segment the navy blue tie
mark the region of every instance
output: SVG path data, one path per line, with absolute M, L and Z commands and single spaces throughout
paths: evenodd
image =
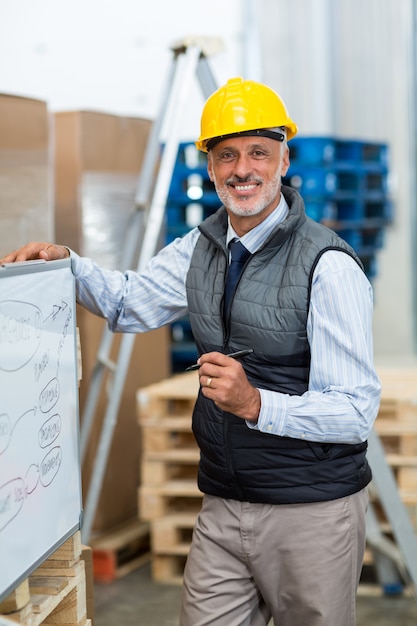
M 224 315 L 226 319 L 229 310 L 232 295 L 245 263 L 250 255 L 250 253 L 240 241 L 234 239 L 228 244 L 231 252 L 231 260 L 228 271 L 226 281 L 224 297 Z

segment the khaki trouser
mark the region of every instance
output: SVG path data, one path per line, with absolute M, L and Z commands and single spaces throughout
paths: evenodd
M 365 546 L 365 514 L 368 501 L 367 489 L 356 494 L 329 502 L 283 505 L 254 504 L 205 496 L 202 509 L 198 517 L 185 570 L 180 626 L 265 626 L 273 616 L 275 626 L 355 626 L 355 600 Z

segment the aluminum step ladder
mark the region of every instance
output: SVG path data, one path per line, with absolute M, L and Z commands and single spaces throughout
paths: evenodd
M 138 183 L 135 199 L 135 210 L 130 224 L 122 263 L 123 269 L 143 269 L 157 251 L 163 224 L 166 203 L 180 142 L 180 122 L 187 103 L 193 78 L 197 78 L 205 100 L 218 88 L 208 61 L 208 56 L 218 53 L 223 47 L 221 40 L 214 38 L 203 38 L 190 37 L 171 46 L 173 58 L 165 89 L 162 95 L 159 112 L 151 130 Z M 115 335 L 106 328 L 101 340 L 91 378 L 81 424 L 80 447 L 81 461 L 84 461 L 100 394 L 103 378 L 106 373 L 111 373 L 111 383 L 94 465 L 85 503 L 82 530 L 82 542 L 88 543 L 93 524 L 104 477 L 112 439 L 136 334 L 123 334 L 116 361 L 110 358 Z M 167 126 L 170 130 L 161 156 L 162 133 Z
M 386 594 L 401 593 L 405 584 L 410 585 L 417 601 L 417 535 L 414 530 L 409 516 L 399 493 L 394 474 L 386 459 L 384 448 L 377 433 L 373 430 L 368 440 L 368 460 L 372 468 L 373 478 L 371 489 L 375 489 L 379 501 L 390 525 L 395 542 L 391 540 L 382 533 L 374 508 L 371 502 L 367 514 L 367 542 L 373 554 L 376 572 L 379 583 Z

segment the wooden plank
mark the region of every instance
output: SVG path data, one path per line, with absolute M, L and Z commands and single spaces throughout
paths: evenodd
M 158 417 L 154 418 L 150 417 L 143 421 L 139 419 L 139 423 L 143 430 L 156 428 L 161 431 L 166 430 L 180 432 L 191 432 L 191 412 L 183 415 Z
M 141 429 L 142 439 L 142 449 L 145 454 L 152 452 L 162 452 L 177 448 L 196 447 L 196 443 L 191 428 L 191 419 L 186 429 L 178 429 L 177 424 L 173 424 L 170 428 L 166 428 L 163 424 L 154 425 L 150 428 L 146 427 Z
M 138 490 L 138 509 L 140 513 L 141 519 L 152 521 L 163 516 L 176 512 L 197 512 L 200 510 L 202 501 L 202 494 L 199 490 L 195 481 L 170 481 L 165 484 L 149 486 L 150 485 L 142 485 Z
M 37 594 L 38 595 L 56 595 L 60 593 L 68 584 L 68 579 L 65 577 L 54 577 L 34 576 L 29 577 L 29 589 L 31 595 Z
M 381 396 L 382 403 L 392 399 L 405 401 L 409 401 L 415 404 L 417 401 L 417 368 L 413 367 L 377 367 L 377 371 L 382 385 Z
M 191 415 L 192 411 L 197 395 L 199 387 L 199 381 L 198 372 L 190 372 L 173 376 L 165 380 L 138 390 L 136 398 L 138 418 L 142 423 L 148 419 L 162 418 L 168 416 L 176 416 L 187 414 Z
M 147 538 L 149 535 L 149 524 L 136 520 L 132 520 L 124 524 L 122 524 L 91 540 L 91 546 L 93 549 L 112 550 L 122 547 L 128 543 L 139 538 Z
M 81 531 L 77 531 L 66 541 L 53 553 L 48 557 L 48 561 L 56 561 L 63 565 L 61 567 L 69 567 L 76 561 L 80 559 L 82 548 L 81 535 Z
M 41 626 L 45 624 L 58 624 L 62 626 L 69 624 L 76 626 L 86 623 L 85 573 L 83 561 L 79 561 L 74 567 L 77 571 L 72 577 L 58 576 L 55 581 L 46 577 L 30 576 L 27 583 L 30 593 L 30 600 L 26 606 L 8 615 L 14 622 L 24 626 Z
M 377 419 L 375 423 L 375 429 L 378 434 L 382 437 L 387 436 L 394 436 L 398 437 L 405 436 L 417 436 L 417 421 L 411 422 L 400 422 L 394 419 Z
M 67 583 L 61 591 L 54 595 L 46 594 L 33 594 L 31 598 L 33 614 L 37 614 L 36 625 L 44 623 L 66 623 L 58 621 L 51 621 L 50 616 L 56 609 L 66 615 L 66 606 L 74 604 L 74 598 L 80 600 L 80 605 L 77 612 L 82 614 L 79 617 L 78 621 L 85 615 L 86 611 L 85 584 L 85 577 L 84 562 L 80 561 L 77 565 L 77 575 L 65 579 Z M 72 595 L 71 594 L 76 588 L 80 588 L 79 592 Z M 71 600 L 67 599 L 71 595 Z M 74 619 L 72 623 L 76 623 Z
M 54 610 L 50 612 L 44 620 L 42 624 L 49 624 L 66 626 L 74 624 L 78 625 L 86 620 L 86 597 L 85 580 L 82 580 L 64 597 Z
M 175 585 L 181 585 L 183 581 L 183 574 L 185 565 L 186 557 L 175 555 L 153 555 L 152 557 L 151 566 L 152 576 L 155 581 Z
M 174 479 L 178 480 L 191 479 L 197 483 L 198 461 L 194 461 L 191 465 L 190 462 L 180 463 L 181 462 L 173 463 L 143 458 L 141 465 L 141 475 L 143 484 L 149 486 L 154 486 L 161 485 Z
M 5 616 L 0 614 L 0 626 L 16 626 L 16 621 L 10 619 Z
M 118 527 L 98 538 L 92 540 L 93 564 L 93 569 L 94 579 L 98 582 L 110 582 L 125 575 L 149 562 L 150 556 L 150 527 L 146 522 L 135 520 Z
M 182 480 L 187 479 L 197 482 L 198 465 L 200 453 L 194 441 L 193 447 L 182 447 L 156 451 L 144 451 L 142 455 L 141 468 L 141 475 L 142 483 L 149 486 L 158 485 L 174 480 Z
M 196 444 L 192 447 L 188 448 L 178 448 L 160 451 L 154 451 L 146 453 L 146 460 L 173 463 L 178 463 L 193 464 L 198 463 L 200 455 L 197 445 Z
M 406 467 L 417 468 L 417 456 L 407 456 L 403 454 L 395 454 L 389 453 L 385 455 L 389 465 L 393 467 Z
M 17 586 L 0 604 L 0 613 L 5 614 L 11 613 L 19 610 L 26 606 L 30 601 L 30 596 L 28 579 L 25 579 L 22 583 Z
M 196 513 L 178 513 L 169 515 L 159 519 L 154 520 L 151 525 L 151 530 L 152 550 L 153 554 L 173 554 L 184 555 L 188 554 L 189 549 L 192 537 L 192 533 L 195 523 Z

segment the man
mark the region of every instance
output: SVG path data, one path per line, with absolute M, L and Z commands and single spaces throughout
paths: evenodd
M 202 510 L 197 519 L 185 574 L 180 626 L 261 626 L 273 617 L 276 626 L 352 626 L 355 622 L 355 595 L 361 569 L 365 540 L 366 486 L 372 477 L 366 458 L 366 440 L 378 411 L 380 387 L 372 362 L 372 289 L 353 250 L 333 232 L 306 217 L 301 196 L 294 190 L 280 185 L 290 165 L 287 141 L 298 131 L 279 96 L 264 84 L 234 78 L 210 96 L 203 110 L 198 148 L 207 153 L 209 175 L 224 206 L 189 233 L 163 249 L 141 274 L 106 271 L 71 251 L 79 303 L 107 319 L 112 331 L 143 332 L 169 323 L 188 312 L 199 353 L 200 390 L 193 415 L 193 430 L 201 452 L 198 483 L 204 494 Z M 34 242 L 1 260 L 9 262 L 35 258 L 54 259 L 69 256 L 66 247 Z M 234 287 L 225 286 L 236 265 L 233 241 L 231 269 L 228 244 L 237 238 L 245 247 L 237 264 L 242 271 Z M 240 360 L 226 354 L 247 349 L 254 351 Z

